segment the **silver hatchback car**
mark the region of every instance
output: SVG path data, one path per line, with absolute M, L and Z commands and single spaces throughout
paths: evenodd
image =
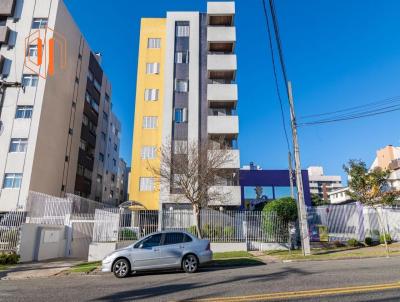
M 212 252 L 210 248 L 210 241 L 199 239 L 190 233 L 178 231 L 166 231 L 153 233 L 130 245 L 125 248 L 119 249 L 106 256 L 102 262 L 102 272 L 113 272 L 116 277 L 123 278 L 127 276 L 132 272 L 146 270 L 180 268 L 189 273 L 193 273 L 197 271 L 199 266 L 212 260 Z

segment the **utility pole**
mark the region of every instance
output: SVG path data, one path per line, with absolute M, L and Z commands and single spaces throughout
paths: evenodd
M 288 93 L 290 106 L 291 124 L 293 141 L 294 153 L 296 180 L 298 200 L 298 212 L 300 228 L 300 232 L 302 248 L 304 256 L 307 256 L 311 254 L 310 247 L 309 232 L 308 228 L 307 215 L 305 203 L 303 185 L 301 168 L 300 159 L 300 155 L 298 142 L 297 129 L 297 125 L 293 100 L 292 87 L 291 83 L 292 82 L 288 81 Z
M 293 175 L 292 158 L 291 152 L 289 150 L 288 154 L 289 170 L 289 174 L 290 188 L 291 198 L 295 198 L 294 194 L 294 190 Z

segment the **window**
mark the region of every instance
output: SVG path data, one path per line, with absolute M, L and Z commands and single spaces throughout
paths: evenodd
M 140 177 L 139 182 L 139 190 L 142 192 L 149 192 L 154 191 L 154 179 L 150 177 Z
M 143 119 L 143 128 L 148 129 L 155 129 L 157 127 L 157 123 L 158 119 L 156 116 L 144 116 Z
M 176 123 L 180 123 L 187 122 L 187 108 L 176 108 L 175 111 L 175 119 L 174 119 Z
M 83 140 L 81 138 L 80 143 L 80 149 L 83 149 L 81 150 L 85 151 L 89 148 L 88 147 L 87 143 Z
M 146 66 L 146 74 L 159 74 L 160 70 L 160 64 L 158 63 L 147 63 Z
M 106 133 L 102 131 L 101 133 L 101 137 L 104 142 L 106 141 Z
M 104 162 L 104 154 L 103 153 L 99 153 L 99 160 L 102 162 Z
M 175 233 L 166 233 L 165 236 L 163 245 L 170 245 L 177 244 L 185 242 L 184 241 L 183 233 L 178 233 L 179 232 Z
M 18 138 L 15 138 L 11 139 L 11 140 L 9 152 L 26 152 L 27 146 L 27 139 Z
M 134 248 L 150 249 L 153 247 L 155 247 L 160 246 L 161 242 L 162 234 L 158 233 L 160 234 L 155 234 L 150 236 L 135 244 Z
M 156 158 L 156 147 L 154 146 L 145 146 L 141 148 L 141 158 L 144 159 L 152 159 Z
M 37 87 L 38 81 L 38 75 L 26 74 L 22 76 L 22 85 L 25 87 Z
M 46 28 L 48 23 L 48 19 L 46 18 L 34 18 L 32 24 L 32 29 L 39 29 Z
M 111 181 L 114 182 L 115 180 L 115 174 L 112 174 L 111 177 Z
M 118 149 L 118 148 L 117 144 L 114 144 L 114 151 L 117 151 Z
M 33 106 L 17 106 L 16 114 L 15 118 L 19 119 L 20 118 L 31 118 L 32 116 Z
M 28 56 L 31 57 L 37 57 L 38 55 L 38 46 L 36 45 L 29 45 L 28 52 Z
M 107 113 L 103 111 L 103 118 L 106 123 L 108 120 L 108 114 Z
M 145 89 L 145 100 L 148 101 L 157 101 L 158 99 L 158 94 L 159 90 L 157 89 Z
M 175 140 L 174 143 L 174 154 L 187 154 L 187 141 L 181 140 Z
M 84 114 L 83 113 L 82 121 L 83 125 L 88 126 L 89 122 L 89 121 L 88 117 Z
M 93 83 L 95 88 L 99 93 L 101 90 L 101 83 L 99 83 L 95 78 Z
M 148 39 L 148 43 L 147 47 L 150 48 L 161 48 L 161 39 L 159 38 L 150 38 Z
M 99 111 L 99 106 L 93 98 L 91 101 L 92 110 L 93 109 L 97 114 Z
M 176 52 L 175 55 L 175 63 L 180 64 L 188 64 L 189 62 L 189 52 L 187 51 L 183 52 Z
M 116 161 L 117 160 L 113 159 L 113 164 L 115 168 L 116 166 Z
M 176 79 L 175 82 L 175 91 L 178 92 L 188 92 L 189 88 L 189 84 L 188 80 L 182 80 Z
M 20 188 L 22 179 L 22 174 L 20 173 L 6 173 L 4 179 L 3 184 L 3 188 Z
M 110 102 L 110 98 L 108 94 L 106 92 L 105 96 L 105 100 L 106 102 Z
M 110 198 L 112 198 L 114 197 L 114 191 L 112 190 L 110 190 L 110 196 L 109 194 Z
M 102 175 L 98 174 L 97 173 L 96 182 L 101 184 L 102 182 Z
M 84 174 L 84 170 L 85 170 L 83 166 L 78 164 L 77 170 L 77 174 L 81 176 L 85 175 Z
M 92 82 L 94 79 L 93 73 L 89 70 L 88 71 L 88 76 L 87 74 L 88 79 Z
M 190 26 L 186 25 L 180 25 L 176 26 L 176 36 L 179 37 L 189 37 L 190 30 Z

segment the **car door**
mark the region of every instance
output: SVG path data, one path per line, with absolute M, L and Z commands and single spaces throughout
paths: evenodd
M 132 252 L 133 269 L 135 270 L 151 268 L 155 268 L 158 267 L 161 259 L 160 248 L 162 233 L 156 233 L 158 234 L 151 235 L 145 238 L 134 245 Z
M 164 266 L 171 266 L 180 265 L 181 258 L 183 254 L 184 248 L 184 234 L 181 232 L 169 232 L 165 234 L 164 239 L 162 244 L 160 247 L 161 257 L 163 258 Z

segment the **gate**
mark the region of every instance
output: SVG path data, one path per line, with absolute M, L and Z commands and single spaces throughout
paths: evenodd
M 75 215 L 70 219 L 70 224 L 69 237 L 67 241 L 67 248 L 68 249 L 67 255 L 72 258 L 83 259 L 87 260 L 89 250 L 89 246 L 92 242 L 94 225 L 94 215 Z

